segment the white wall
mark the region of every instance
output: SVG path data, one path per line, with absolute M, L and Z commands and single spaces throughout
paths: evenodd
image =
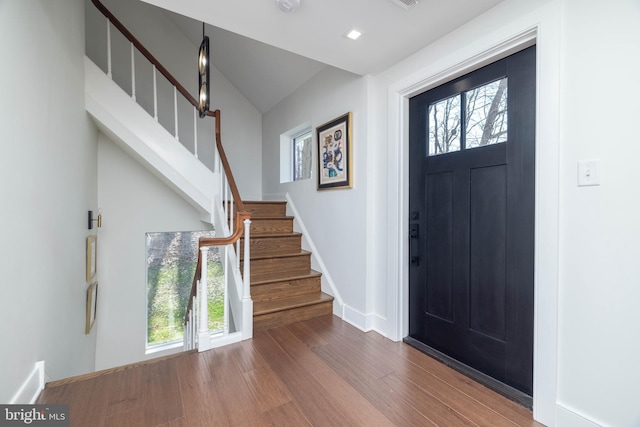
M 146 243 L 145 236 L 147 232 L 160 232 L 206 230 L 212 228 L 201 222 L 199 212 L 103 134 L 99 132 L 98 143 L 98 181 L 99 195 L 98 202 L 103 214 L 103 227 L 98 230 L 99 262 L 98 267 L 100 283 L 98 305 L 99 318 L 96 357 L 96 370 L 104 369 L 161 356 L 172 352 L 145 354 L 146 334 Z
M 389 335 L 404 330 L 403 295 L 406 255 L 405 227 L 392 228 L 394 221 L 405 222 L 406 206 L 406 122 L 404 96 L 455 75 L 457 69 L 481 65 L 479 56 L 530 28 L 537 28 L 538 58 L 538 105 L 536 201 L 536 353 L 534 405 L 536 417 L 547 425 L 572 426 L 637 426 L 640 422 L 635 386 L 640 378 L 637 355 L 640 351 L 640 313 L 636 306 L 640 298 L 638 250 L 640 194 L 632 185 L 635 158 L 640 150 L 634 138 L 634 125 L 638 111 L 635 102 L 640 90 L 635 81 L 640 71 L 640 61 L 635 53 L 640 45 L 640 5 L 635 0 L 621 0 L 613 4 L 593 1 L 563 0 L 531 2 L 508 0 L 402 62 L 375 77 L 373 137 L 370 146 L 372 165 L 383 171 L 386 164 L 388 178 L 385 196 L 389 217 L 387 282 L 374 282 L 376 309 L 387 318 Z M 580 159 L 600 159 L 602 186 L 577 188 L 577 163 Z
M 289 193 L 293 200 L 309 233 L 330 273 L 340 294 L 344 301 L 349 320 L 364 326 L 360 320 L 370 311 L 363 296 L 367 294 L 365 257 L 367 240 L 365 230 L 365 206 L 367 190 L 366 169 L 368 145 L 367 113 L 367 79 L 328 66 L 306 84 L 264 115 L 263 120 L 263 191 L 265 198 L 284 200 L 284 194 Z M 353 113 L 353 189 L 346 189 L 317 191 L 317 153 L 315 128 L 350 111 Z M 280 184 L 280 135 L 304 123 L 310 123 L 313 129 L 314 159 L 311 179 Z
M 0 3 L 0 51 L 2 55 L 2 70 L 0 74 L 0 126 L 2 130 L 0 164 L 0 233 L 2 240 L 0 247 L 0 339 L 3 343 L 0 353 L 0 402 L 8 403 L 39 360 L 45 360 L 47 376 L 54 380 L 92 371 L 94 366 L 96 332 L 85 335 L 86 284 L 85 273 L 85 239 L 91 233 L 87 228 L 87 210 L 97 210 L 96 131 L 84 111 L 84 10 L 82 0 L 67 0 L 63 2 L 6 0 Z
M 262 115 L 215 67 L 215 58 L 212 58 L 213 66 L 211 70 L 211 110 L 220 109 L 222 141 L 242 197 L 246 199 L 260 199 L 262 188 L 261 157 Z M 102 2 L 170 72 L 197 99 L 197 75 L 196 62 L 198 49 L 159 8 L 138 1 L 116 0 L 106 0 Z M 106 21 L 89 0 L 85 0 L 87 11 L 87 55 L 105 71 L 107 66 L 106 45 Z M 114 80 L 130 91 L 131 80 L 129 43 L 112 27 L 113 72 Z M 136 55 L 136 96 L 140 104 L 153 114 L 152 68 L 141 55 Z M 173 90 L 158 72 L 158 113 L 160 122 L 173 134 L 174 130 Z M 213 167 L 213 119 L 198 119 L 198 151 L 200 160 L 209 167 Z M 178 133 L 180 142 L 192 151 L 194 150 L 193 131 L 193 108 L 178 94 L 179 120 Z
M 635 0 L 620 0 L 612 2 L 565 0 L 563 4 L 563 56 L 561 102 L 563 106 L 561 118 L 561 266 L 559 353 L 559 399 L 561 406 L 595 422 L 613 426 L 639 426 L 640 422 L 637 385 L 640 381 L 640 311 L 637 306 L 640 299 L 640 191 L 634 183 L 640 151 L 637 129 L 640 89 L 637 80 L 640 75 L 640 3 Z M 602 184 L 598 187 L 577 187 L 577 162 L 584 159 L 599 159 Z

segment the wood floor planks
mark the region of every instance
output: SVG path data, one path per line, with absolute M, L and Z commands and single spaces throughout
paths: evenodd
M 394 426 L 490 426 L 494 427 L 538 426 L 528 410 L 489 390 L 405 344 L 392 342 L 373 332 L 364 333 L 334 316 L 329 315 L 259 333 L 251 340 L 201 353 L 192 353 L 112 373 L 46 388 L 37 403 L 65 403 L 70 405 L 70 426 L 161 426 L 165 427 L 202 426 Z
M 329 393 L 334 403 L 346 416 L 350 425 L 358 424 L 376 426 L 393 426 L 380 411 L 354 389 L 351 385 L 313 353 L 289 330 L 285 328 L 280 328 L 269 332 L 273 338 L 289 357 L 304 368 L 308 376 L 312 378 L 325 390 Z
M 291 394 L 298 397 L 295 401 L 312 425 L 345 425 L 345 414 L 332 401 L 326 390 L 309 375 L 299 361 L 292 360 L 274 340 L 270 334 L 262 333 L 252 339 L 256 350 L 260 352 L 269 366 L 291 392 Z

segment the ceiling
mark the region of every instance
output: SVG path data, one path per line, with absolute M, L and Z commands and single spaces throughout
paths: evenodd
M 172 12 L 167 14 L 197 47 L 201 39 L 203 21 L 208 24 L 206 31 L 211 39 L 211 58 L 213 63 L 238 90 L 263 113 L 267 111 L 328 65 L 359 75 L 375 75 L 493 7 L 503 0 L 420 0 L 418 4 L 407 10 L 388 0 L 302 0 L 299 10 L 287 14 L 279 11 L 275 0 L 236 0 L 223 2 L 218 0 L 141 0 Z M 345 34 L 354 27 L 364 34 L 356 41 L 348 39 Z

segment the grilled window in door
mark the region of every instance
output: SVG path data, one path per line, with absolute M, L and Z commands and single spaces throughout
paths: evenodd
M 476 148 L 507 141 L 508 114 L 507 103 L 507 77 L 438 101 L 429 105 L 428 112 L 429 133 L 428 144 L 428 155 L 433 156 L 466 149 Z

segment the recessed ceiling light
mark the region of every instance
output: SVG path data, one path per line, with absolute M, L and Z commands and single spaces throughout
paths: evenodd
M 392 2 L 406 10 L 407 10 L 414 6 L 418 3 L 418 0 L 389 0 Z
M 292 12 L 296 10 L 300 7 L 300 0 L 276 0 L 277 5 L 280 10 L 286 13 L 288 13 Z
M 362 34 L 360 31 L 354 29 L 352 30 L 346 34 L 346 38 L 347 37 L 353 40 L 357 40 Z

